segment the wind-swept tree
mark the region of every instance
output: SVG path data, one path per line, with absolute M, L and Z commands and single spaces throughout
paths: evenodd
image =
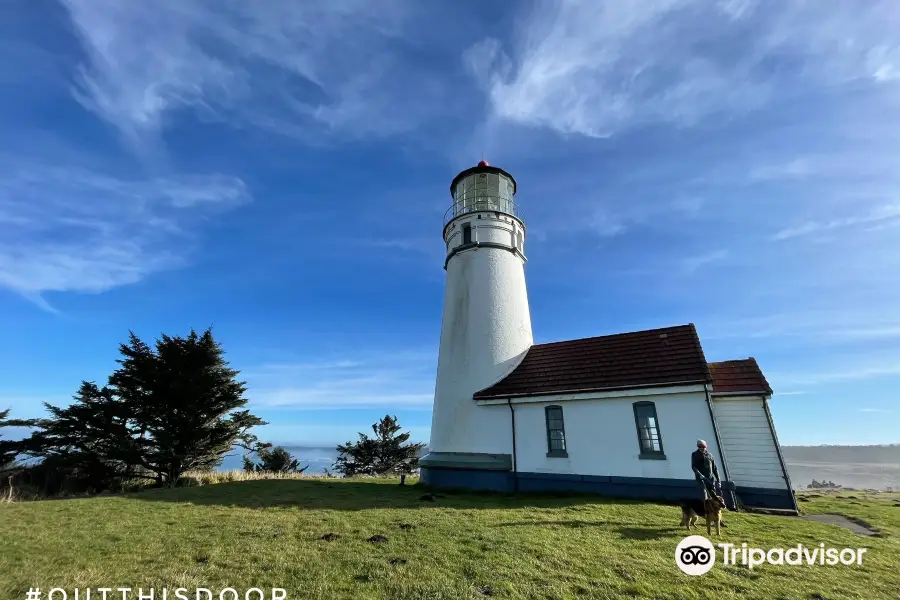
M 88 489 L 104 489 L 110 487 L 120 478 L 148 477 L 140 469 L 142 462 L 142 440 L 138 434 L 138 425 L 134 422 L 132 407 L 107 387 L 100 388 L 93 382 L 83 381 L 70 406 L 62 408 L 45 403 L 44 407 L 49 416 L 34 422 L 40 428 L 22 442 L 21 450 L 25 453 L 42 459 L 42 466 L 35 471 L 41 472 L 45 489 L 58 487 L 48 481 L 62 479 L 78 483 L 77 487 Z
M 173 486 L 186 470 L 213 468 L 237 444 L 248 448 L 257 442 L 250 429 L 265 422 L 246 411 L 245 384 L 236 380 L 238 372 L 230 368 L 219 345 L 208 329 L 200 335 L 192 329 L 187 337 L 161 335 L 153 349 L 130 331 L 129 343 L 120 345 L 119 365 L 102 388 L 91 382 L 83 382 L 71 406 L 62 408 L 45 405 L 50 417 L 37 421 L 40 429 L 23 442 L 23 451 L 42 458 L 45 470 L 50 466 L 67 477 L 90 482 L 89 488 L 109 487 L 114 480 L 145 478 Z
M 33 428 L 37 426 L 37 421 L 33 419 L 9 419 L 10 409 L 0 411 L 0 473 L 7 472 L 17 467 L 16 460 L 20 454 L 24 454 L 24 442 L 20 440 L 1 439 L 4 437 L 2 429 L 7 428 Z
M 224 455 L 237 445 L 250 449 L 257 439 L 249 430 L 265 423 L 244 408 L 248 401 L 244 396 L 246 384 L 237 380 L 238 371 L 231 369 L 225 360 L 223 350 L 213 337 L 211 328 L 200 334 L 193 330 L 185 337 L 162 335 L 153 350 L 132 332 L 128 343 L 120 346 L 120 367 L 109 378 L 110 389 L 131 407 L 137 432 L 141 440 L 142 466 L 156 475 L 158 482 L 173 485 L 184 472 L 192 469 L 207 470 L 220 464 Z
M 0 473 L 11 467 L 18 454 L 16 446 L 9 440 L 3 440 L 0 433 Z M 11 426 L 8 416 L 10 412 L 10 409 L 0 411 L 0 429 Z
M 395 416 L 387 415 L 372 426 L 374 438 L 360 432 L 357 442 L 348 442 L 336 447 L 339 455 L 335 462 L 334 469 L 346 477 L 357 475 L 376 475 L 410 473 L 418 468 L 419 456 L 424 444 L 420 443 L 408 443 L 410 433 L 399 433 L 401 429 Z

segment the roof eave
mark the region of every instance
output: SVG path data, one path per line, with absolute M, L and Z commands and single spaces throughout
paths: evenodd
M 708 383 L 706 380 L 697 379 L 674 382 L 662 382 L 623 386 L 601 387 L 575 389 L 549 390 L 500 394 L 480 395 L 480 391 L 473 394 L 473 400 L 481 400 L 515 398 L 546 396 L 569 394 L 579 394 L 653 388 L 678 387 L 697 385 L 703 385 Z
M 730 391 L 719 391 L 713 390 L 711 393 L 712 396 L 717 396 L 721 397 L 728 396 L 764 396 L 768 397 L 772 395 L 772 391 L 760 390 L 752 390 Z

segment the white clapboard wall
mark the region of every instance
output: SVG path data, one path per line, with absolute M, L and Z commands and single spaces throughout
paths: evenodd
M 737 397 L 716 397 L 713 401 L 713 409 L 730 477 L 736 486 L 775 489 L 788 489 L 788 485 L 780 462 L 776 445 L 761 396 L 739 396 Z

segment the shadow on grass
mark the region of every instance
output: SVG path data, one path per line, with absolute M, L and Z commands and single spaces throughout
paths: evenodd
M 544 527 L 548 526 L 553 527 L 582 528 L 587 527 L 607 527 L 615 524 L 607 521 L 593 521 L 571 520 L 558 520 L 554 521 L 527 521 L 500 523 L 498 527 Z
M 620 523 L 609 521 L 557 520 L 559 521 L 528 521 L 503 523 L 497 526 L 504 527 L 560 527 L 575 528 L 596 527 L 607 528 L 617 533 L 624 539 L 641 540 L 654 540 L 679 537 L 680 533 L 678 527 L 646 527 L 620 526 Z
M 628 527 L 621 527 L 616 530 L 623 539 L 638 540 L 657 540 L 669 538 L 678 538 L 685 537 L 678 528 L 674 527 L 648 527 L 644 528 Z
M 142 501 L 253 508 L 320 509 L 349 511 L 382 508 L 404 509 L 427 508 L 450 508 L 462 510 L 517 508 L 550 508 L 573 507 L 590 504 L 644 504 L 643 502 L 626 499 L 620 500 L 585 494 L 506 494 L 429 488 L 420 484 L 402 486 L 395 481 L 350 481 L 319 479 L 285 479 L 281 480 L 258 480 L 231 482 L 181 488 L 151 490 L 124 495 L 129 498 Z

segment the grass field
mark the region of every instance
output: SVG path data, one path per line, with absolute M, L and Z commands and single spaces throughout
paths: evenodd
M 878 537 L 862 536 L 840 527 L 796 518 L 730 512 L 722 540 L 761 548 L 805 546 L 869 547 L 862 566 L 763 566 L 753 569 L 717 564 L 710 573 L 695 578 L 682 574 L 673 563 L 676 544 L 684 537 L 678 507 L 581 496 L 507 496 L 434 492 L 434 502 L 421 499 L 428 492 L 417 486 L 399 486 L 397 480 L 348 480 L 303 478 L 232 482 L 114 496 L 0 504 L 0 597 L 22 600 L 30 587 L 69 589 L 92 587 L 120 587 L 141 588 L 209 588 L 216 594 L 223 588 L 286 588 L 288 598 L 407 599 L 528 598 L 658 598 L 875 599 L 900 598 L 900 495 L 843 491 L 806 495 L 801 505 L 805 512 L 844 514 L 867 523 L 878 531 Z

